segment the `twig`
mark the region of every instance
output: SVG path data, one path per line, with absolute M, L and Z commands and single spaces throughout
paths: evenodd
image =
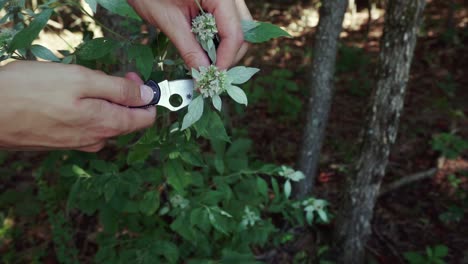
M 399 252 L 394 246 L 393 244 L 394 244 L 393 240 L 390 238 L 379 232 L 378 231 L 374 226 L 372 229 L 372 233 L 376 235 L 379 241 L 380 240 L 382 244 L 383 242 L 384 247 L 385 247 L 390 250 L 392 255 L 396 258 L 398 259 L 398 263 L 405 263 L 402 258 Z
M 274 258 L 278 253 L 276 249 L 273 249 L 263 254 L 255 256 L 255 260 L 260 261 L 268 261 Z
M 379 196 L 383 196 L 401 187 L 420 180 L 432 177 L 435 175 L 438 170 L 437 168 L 433 168 L 426 171 L 421 172 L 413 174 L 414 175 L 407 176 L 393 182 L 381 188 L 381 190 L 379 194 Z
M 194 0 L 199 8 L 202 14 L 206 14 L 205 13 L 199 1 L 198 0 Z

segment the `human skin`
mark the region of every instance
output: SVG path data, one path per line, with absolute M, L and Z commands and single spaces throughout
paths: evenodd
M 195 37 L 191 31 L 191 20 L 200 13 L 199 7 L 194 0 L 128 0 L 129 4 L 138 12 L 140 16 L 148 22 L 156 26 L 165 33 L 176 47 L 187 65 L 191 68 L 197 68 L 201 66 L 209 66 L 209 60 L 206 54 L 198 43 Z M 244 41 L 241 25 L 241 20 L 251 20 L 252 17 L 244 1 L 245 0 L 199 0 L 202 7 L 206 12 L 212 13 L 215 17 L 221 41 L 217 51 L 217 60 L 216 65 L 222 69 L 226 69 L 238 62 L 245 54 L 247 50 L 247 45 Z
M 155 120 L 156 112 L 155 106 L 145 109 L 133 109 L 125 106 L 141 106 L 150 102 L 153 96 L 151 88 L 143 85 L 141 80 L 134 74 L 128 74 L 126 78 L 114 77 L 76 65 L 65 65 L 54 63 L 27 61 L 29 62 L 14 62 L 0 68 L 0 145 L 0 149 L 17 150 L 39 150 L 72 149 L 95 153 L 103 148 L 107 139 L 120 135 L 130 133 L 151 126 Z
M 143 85 L 143 81 L 134 73 L 127 74 L 126 78 L 108 76 L 101 72 L 90 70 L 80 66 L 40 62 L 23 61 L 8 64 L 0 69 L 0 149 L 13 150 L 46 150 L 69 149 L 91 152 L 96 152 L 102 149 L 109 138 L 143 129 L 153 125 L 157 110 L 153 107 L 145 109 L 133 109 L 125 106 L 142 106 L 150 102 L 152 98 L 151 89 Z M 209 66 L 208 58 L 191 31 L 191 20 L 200 12 L 194 0 L 129 0 L 129 2 L 142 17 L 162 30 L 176 46 L 188 67 Z M 239 61 L 246 52 L 248 46 L 244 42 L 240 23 L 241 19 L 248 20 L 252 18 L 243 0 L 205 0 L 200 2 L 205 11 L 212 13 L 216 18 L 221 41 L 218 51 L 217 67 L 225 70 Z

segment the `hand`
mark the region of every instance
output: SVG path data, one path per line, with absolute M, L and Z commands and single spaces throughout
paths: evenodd
M 128 0 L 129 4 L 146 20 L 150 23 L 156 26 L 165 33 L 174 44 L 179 51 L 186 64 L 191 68 L 199 68 L 199 66 L 207 66 L 210 64 L 207 56 L 199 44 L 191 31 L 191 20 L 198 15 L 200 11 L 198 6 L 194 0 Z M 211 13 L 215 16 L 221 41 L 217 53 L 217 66 L 222 69 L 226 69 L 239 61 L 245 54 L 247 50 L 247 45 L 243 40 L 243 34 L 241 26 L 241 20 L 251 20 L 252 17 L 244 1 L 245 0 L 200 0 L 202 8 L 206 11 Z
M 74 149 L 89 152 L 96 152 L 103 148 L 108 138 L 142 129 L 153 124 L 157 110 L 153 107 L 146 109 L 131 109 L 122 105 L 133 106 L 139 106 L 147 104 L 152 100 L 153 94 L 151 88 L 143 85 L 141 80 L 134 74 L 129 74 L 126 78 L 112 77 L 100 72 L 87 69 L 79 66 L 40 62 L 14 62 L 0 68 L 0 148 L 12 150 L 39 150 Z

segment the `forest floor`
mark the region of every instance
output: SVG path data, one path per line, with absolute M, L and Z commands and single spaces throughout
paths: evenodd
M 466 197 L 468 190 L 468 153 L 464 153 L 453 160 L 444 159 L 432 146 L 433 137 L 441 133 L 455 132 L 464 139 L 468 139 L 468 77 L 468 46 L 468 12 L 462 1 L 455 1 L 453 14 L 450 10 L 450 1 L 429 1 L 425 13 L 425 20 L 416 49 L 397 143 L 392 150 L 384 185 L 436 168 L 437 174 L 388 192 L 379 198 L 372 223 L 372 235 L 367 246 L 368 253 L 378 263 L 405 263 L 401 253 L 409 251 L 423 252 L 427 246 L 444 245 L 449 248 L 448 263 L 468 263 L 468 210 Z M 288 1 L 275 1 L 279 4 L 250 4 L 255 17 L 260 20 L 268 20 L 285 27 L 294 37 L 290 39 L 281 39 L 259 47 L 253 47 L 247 57 L 247 62 L 266 70 L 263 75 L 272 74 L 272 82 L 261 80 L 251 90 L 264 89 L 265 96 L 239 120 L 239 125 L 247 124 L 250 137 L 255 141 L 256 153 L 264 160 L 295 165 L 300 151 L 301 137 L 308 94 L 309 65 L 312 55 L 314 27 L 318 20 L 315 5 L 293 4 Z M 379 41 L 382 34 L 384 21 L 382 9 L 375 9 L 369 25 L 367 10 L 358 11 L 353 17 L 348 11 L 345 18 L 345 29 L 341 36 L 341 45 L 338 57 L 335 93 L 315 191 L 316 196 L 330 200 L 335 207 L 339 202 L 340 183 L 353 172 L 353 165 L 359 152 L 359 134 L 364 124 L 372 90 L 375 86 L 373 79 L 378 57 Z M 253 56 L 261 51 L 268 51 L 261 61 Z M 309 242 L 302 245 L 307 250 L 317 250 Z M 282 75 L 274 72 L 279 68 L 291 73 Z M 297 89 L 291 89 L 290 80 L 297 85 Z M 317 238 L 312 244 L 318 243 Z
M 379 198 L 372 223 L 372 233 L 367 248 L 370 258 L 375 263 L 405 263 L 401 253 L 409 251 L 423 252 L 427 246 L 446 245 L 449 249 L 447 263 L 468 263 L 468 203 L 468 153 L 464 153 L 453 160 L 444 159 L 431 145 L 433 137 L 441 133 L 456 132 L 458 136 L 468 140 L 468 67 L 466 63 L 468 59 L 468 11 L 462 0 L 456 0 L 454 12 L 450 12 L 450 1 L 428 1 L 424 26 L 416 49 L 404 112 L 402 116 L 398 140 L 392 151 L 384 185 L 435 168 L 439 169 L 436 175 L 390 191 Z M 317 5 L 298 3 L 315 1 L 280 1 L 247 1 L 256 20 L 270 21 L 287 29 L 293 37 L 288 39 L 281 39 L 257 46 L 252 46 L 243 63 L 261 68 L 261 75 L 247 87 L 251 104 L 244 113 L 233 119 L 234 127 L 243 127 L 237 133 L 246 133 L 254 142 L 254 155 L 263 161 L 294 166 L 298 157 L 305 120 L 306 102 L 309 94 L 308 81 L 315 27 L 318 20 Z M 345 20 L 345 29 L 342 34 L 337 67 L 335 94 L 315 191 L 316 196 L 330 201 L 333 209 L 340 201 L 339 189 L 344 179 L 352 174 L 354 162 L 359 152 L 359 134 L 364 124 L 372 90 L 375 86 L 373 79 L 378 55 L 379 42 L 383 28 L 383 10 L 376 8 L 372 13 L 372 20 L 368 27 L 368 10 L 359 10 L 354 16 L 347 12 Z M 42 155 L 31 153 L 21 155 L 21 161 L 10 156 L 7 162 L 9 169 L 0 168 L 0 174 L 17 172 L 6 179 L 0 176 L 0 191 L 32 185 L 30 164 L 37 164 Z M 274 263 L 292 263 L 293 254 L 302 250 L 316 252 L 319 247 L 328 244 L 333 222 L 331 226 L 319 228 L 290 247 L 278 249 Z M 47 228 L 38 223 L 25 230 L 32 235 L 47 238 Z M 17 204 L 26 208 L 35 208 L 35 203 Z M 34 195 L 28 191 L 25 196 Z

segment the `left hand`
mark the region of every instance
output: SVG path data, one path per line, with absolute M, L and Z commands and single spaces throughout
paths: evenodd
M 143 19 L 156 26 L 164 32 L 174 44 L 179 51 L 186 64 L 191 68 L 198 68 L 201 66 L 209 66 L 209 60 L 206 54 L 196 40 L 195 36 L 191 31 L 191 20 L 198 15 L 200 11 L 198 6 L 194 0 L 128 0 L 129 4 L 136 10 Z M 200 4 L 205 11 L 213 14 L 216 20 L 221 41 L 217 53 L 218 59 L 216 65 L 222 69 L 227 69 L 239 61 L 245 54 L 247 50 L 247 45 L 244 41 L 241 25 L 241 20 L 252 20 L 252 17 L 244 1 L 245 0 L 200 0 Z

